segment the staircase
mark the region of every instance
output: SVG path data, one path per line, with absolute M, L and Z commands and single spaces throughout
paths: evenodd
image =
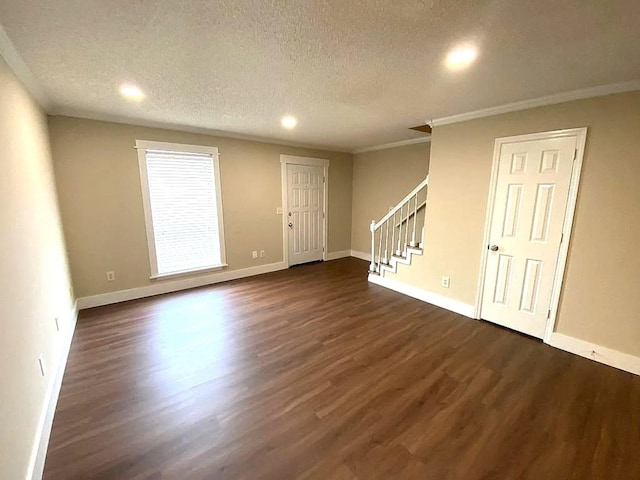
M 388 272 L 396 274 L 398 264 L 411 265 L 412 255 L 422 255 L 423 249 L 424 223 L 428 180 L 428 176 L 394 207 L 378 222 L 372 221 L 370 226 L 371 236 L 371 260 L 369 270 L 369 279 L 373 280 L 384 277 Z

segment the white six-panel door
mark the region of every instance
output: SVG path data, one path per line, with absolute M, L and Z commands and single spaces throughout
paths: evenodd
M 323 182 L 324 172 L 324 167 L 292 164 L 287 164 L 287 190 L 288 203 L 287 207 L 289 266 L 323 259 L 323 244 L 324 234 L 323 230 L 324 188 Z
M 497 180 L 492 212 L 481 312 L 481 318 L 539 338 L 543 338 L 549 311 L 554 277 L 557 265 L 577 143 L 577 136 L 501 144 Z

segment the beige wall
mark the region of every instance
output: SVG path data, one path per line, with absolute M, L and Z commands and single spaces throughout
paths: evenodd
M 72 302 L 67 264 L 59 218 L 50 157 L 46 118 L 4 62 L 0 59 L 0 326 L 0 479 L 20 479 L 25 478 L 41 414 L 45 405 L 47 391 L 53 381 L 71 317 Z M 37 358 L 42 354 L 46 369 L 46 377 L 41 377 Z M 63 331 L 56 332 L 55 321 L 57 315 Z
M 351 240 L 351 248 L 356 251 L 369 253 L 371 248 L 369 225 L 372 220 L 380 220 L 384 215 L 425 178 L 429 169 L 429 161 L 430 143 L 420 143 L 412 145 L 362 153 L 353 155 L 353 190 Z
M 432 137 L 429 196 L 427 209 L 425 255 L 417 260 L 414 268 L 402 270 L 397 279 L 468 304 L 475 304 L 493 152 L 494 140 L 499 137 L 577 127 L 588 127 L 587 141 L 577 207 L 556 330 L 567 335 L 635 355 L 640 355 L 640 255 L 637 250 L 640 234 L 640 143 L 638 133 L 640 122 L 640 91 L 573 102 L 491 117 L 435 128 Z M 440 278 L 445 275 L 452 277 L 450 290 L 441 288 Z
M 159 281 L 151 281 L 137 155 L 134 145 L 136 139 L 217 146 L 219 148 L 228 271 L 283 261 L 281 215 L 276 214 L 276 208 L 281 205 L 281 154 L 306 156 L 329 159 L 328 252 L 350 249 L 352 161 L 351 154 L 313 150 L 241 140 L 65 117 L 50 117 L 49 122 L 56 176 L 73 280 L 78 298 L 86 296 L 150 285 Z M 266 257 L 253 260 L 251 250 L 266 250 Z M 107 283 L 105 271 L 115 271 L 116 280 Z

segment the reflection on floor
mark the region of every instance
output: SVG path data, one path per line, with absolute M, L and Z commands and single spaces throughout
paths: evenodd
M 75 335 L 56 414 L 45 470 L 45 479 L 353 479 L 640 479 L 640 378 L 552 348 L 542 343 L 487 323 L 475 321 L 366 282 L 367 262 L 349 258 L 82 312 Z

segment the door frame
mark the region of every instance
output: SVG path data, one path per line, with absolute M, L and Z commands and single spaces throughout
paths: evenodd
M 288 234 L 288 218 L 286 213 L 288 204 L 288 187 L 287 166 L 291 164 L 300 165 L 323 167 L 323 175 L 324 179 L 323 188 L 323 261 L 327 261 L 328 247 L 327 249 L 328 215 L 328 186 L 329 180 L 328 171 L 330 160 L 326 159 L 287 155 L 280 155 L 281 169 L 282 207 L 281 208 L 283 240 L 283 260 L 287 268 L 290 268 L 288 245 L 289 247 Z
M 497 184 L 499 163 L 501 147 L 506 144 L 575 136 L 577 140 L 575 157 L 572 169 L 570 185 L 562 230 L 562 239 L 559 250 L 554 277 L 547 321 L 543 339 L 544 343 L 549 343 L 550 339 L 555 327 L 559 303 L 564 277 L 577 201 L 578 193 L 587 135 L 587 127 L 548 131 L 514 136 L 495 138 L 492 168 L 484 230 L 478 285 L 476 296 L 475 319 L 481 319 L 482 306 L 488 250 Z

